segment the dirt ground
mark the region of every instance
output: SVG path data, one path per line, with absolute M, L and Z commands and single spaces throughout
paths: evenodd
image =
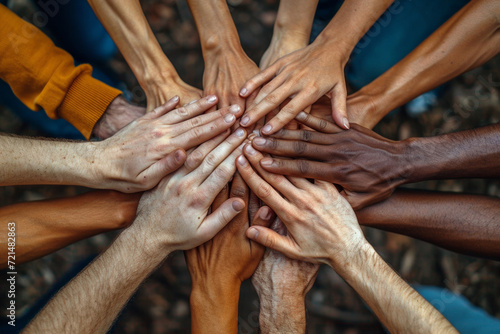
M 410 283 L 442 286 L 465 296 L 473 303 L 500 319 L 500 263 L 457 254 L 415 239 L 366 228 L 366 236 L 380 254 Z M 375 130 L 390 139 L 403 139 L 414 136 L 428 136 L 473 128 L 499 122 L 500 118 L 500 56 L 483 66 L 452 81 L 436 107 L 414 118 L 407 116 L 404 108 L 379 124 Z M 116 333 L 186 333 L 190 328 L 190 314 L 189 307 L 190 279 L 182 253 L 178 252 L 170 256 L 162 266 L 141 286 L 113 328 Z M 383 333 L 383 329 L 353 290 L 330 268 L 322 267 L 316 283 L 307 297 L 308 317 L 308 329 L 310 333 Z M 172 0 L 143 0 L 144 10 L 164 50 L 186 82 L 201 88 L 203 64 L 197 32 L 185 2 Z M 43 258 L 18 267 L 18 316 L 24 312 L 72 267 L 79 262 L 104 250 L 117 234 L 113 232 L 84 240 Z M 270 41 L 278 0 L 257 1 L 243 0 L 228 1 L 239 30 L 242 44 L 248 55 L 257 62 Z M 68 196 L 88 191 L 83 188 L 55 186 L 0 187 L 0 206 L 19 202 Z M 421 189 L 471 193 L 500 197 L 500 180 L 459 180 L 429 181 L 410 186 Z M 239 324 L 241 333 L 258 333 L 258 299 L 249 282 L 245 282 L 241 290 Z M 126 85 L 136 103 L 145 103 L 144 97 L 126 63 L 119 54 L 109 65 Z M 18 119 L 13 111 L 0 106 L 0 131 L 33 136 L 41 134 Z M 4 311 L 5 285 L 3 277 L 0 286 L 0 305 Z

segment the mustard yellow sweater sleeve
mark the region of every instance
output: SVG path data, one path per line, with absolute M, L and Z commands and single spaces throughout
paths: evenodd
M 4 6 L 0 4 L 0 78 L 8 83 L 16 96 L 28 107 L 35 111 L 44 109 L 48 116 L 53 119 L 62 118 L 74 125 L 88 140 L 94 126 L 113 99 L 120 95 L 120 91 L 92 78 L 92 67 L 86 64 L 75 67 L 73 58 L 65 51 L 57 47 L 53 43 L 46 35 L 33 25 L 23 20 Z

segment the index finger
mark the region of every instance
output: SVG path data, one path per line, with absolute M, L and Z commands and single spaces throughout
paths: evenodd
M 251 94 L 258 88 L 267 82 L 269 82 L 272 78 L 276 76 L 277 72 L 277 64 L 275 63 L 274 65 L 259 73 L 254 76 L 245 83 L 240 91 L 239 95 L 244 98 L 248 97 Z
M 316 101 L 316 97 L 306 90 L 302 90 L 298 95 L 291 99 L 291 100 L 286 106 L 281 109 L 277 115 L 273 118 L 262 128 L 262 132 L 267 135 L 270 135 L 278 131 L 295 118 L 301 111 L 305 109 L 311 105 Z
M 236 165 L 239 172 L 252 191 L 263 201 L 269 206 L 277 213 L 282 212 L 291 208 L 291 204 L 290 204 L 284 199 L 280 195 L 272 186 L 261 178 L 255 171 L 251 166 L 246 158 L 241 154 L 236 161 Z
M 203 113 L 216 105 L 218 98 L 214 95 L 210 95 L 194 102 L 172 111 L 163 116 L 162 120 L 169 124 L 174 124 L 190 119 Z M 152 112 L 154 112 L 158 109 L 163 107 L 159 107 Z

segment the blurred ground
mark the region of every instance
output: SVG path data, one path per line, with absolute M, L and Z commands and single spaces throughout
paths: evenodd
M 441 286 L 461 294 L 493 315 L 500 318 L 500 263 L 459 255 L 417 240 L 372 229 L 365 229 L 367 238 L 387 261 L 409 282 Z M 428 136 L 462 130 L 499 122 L 500 118 L 500 58 L 498 57 L 485 65 L 452 81 L 436 107 L 414 119 L 407 116 L 404 109 L 379 124 L 376 129 L 380 134 L 393 139 L 404 139 L 411 136 Z M 189 303 L 190 281 L 182 253 L 175 253 L 143 284 L 118 321 L 114 330 L 118 333 L 184 333 L 189 331 L 190 325 Z M 309 333 L 383 333 L 382 329 L 352 289 L 329 268 L 323 267 L 313 288 L 307 297 Z M 160 43 L 184 80 L 193 85 L 201 87 L 203 64 L 197 33 L 185 2 L 172 0 L 143 0 L 144 9 Z M 104 250 L 117 233 L 110 233 L 79 242 L 49 256 L 18 267 L 18 293 L 17 298 L 18 316 L 22 313 L 50 288 L 74 264 Z M 231 0 L 232 13 L 237 24 L 244 49 L 257 63 L 269 43 L 278 0 L 253 1 L 247 0 Z M 70 196 L 87 190 L 74 187 L 6 187 L 0 188 L 0 206 L 24 201 Z M 431 181 L 412 186 L 423 189 L 462 192 L 500 197 L 500 180 L 475 180 Z M 258 329 L 258 299 L 247 281 L 242 287 L 239 321 L 241 333 L 256 333 Z M 33 136 L 39 135 L 36 130 L 25 125 L 15 115 L 15 111 L 0 107 L 0 131 Z M 121 57 L 117 56 L 110 65 L 127 85 L 136 103 L 144 103 L 144 97 L 128 67 Z M 2 310 L 4 302 L 4 278 L 0 284 Z

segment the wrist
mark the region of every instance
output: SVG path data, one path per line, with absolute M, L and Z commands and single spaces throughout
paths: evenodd
M 241 46 L 240 41 L 238 36 L 232 36 L 229 34 L 226 36 L 218 34 L 213 34 L 204 39 L 202 43 L 201 43 L 203 55 L 205 62 L 210 61 L 214 58 L 218 57 L 222 55 L 230 54 L 234 54 L 238 55 L 245 54 Z
M 372 129 L 385 115 L 387 113 L 383 103 L 381 103 L 382 95 L 365 89 L 366 86 L 360 90 L 348 96 L 346 102 L 349 121 L 353 123 L 356 123 L 367 128 Z
M 277 43 L 275 42 L 286 43 L 301 44 L 305 46 L 309 44 L 311 29 L 306 29 L 299 27 L 295 24 L 290 24 L 287 22 L 281 22 L 279 18 L 276 21 L 274 26 L 272 39 L 271 43 Z
M 358 242 L 354 242 L 349 245 L 351 247 L 346 247 L 343 252 L 336 252 L 331 254 L 325 263 L 332 268 L 349 283 L 353 279 L 357 278 L 365 269 L 366 264 L 371 256 L 378 255 L 368 241 L 364 238 Z
M 405 155 L 407 163 L 407 183 L 413 183 L 432 179 L 437 177 L 439 172 L 443 167 L 434 159 L 429 156 L 432 152 L 436 150 L 436 143 L 433 143 L 431 138 L 410 138 L 401 142 L 406 146 Z
M 238 323 L 238 305 L 241 282 L 235 281 L 224 283 L 217 280 L 214 282 L 208 282 L 208 280 L 193 280 L 191 295 L 190 297 L 192 333 L 237 333 Z
M 345 67 L 349 59 L 350 55 L 356 44 L 356 43 L 353 44 L 341 37 L 337 33 L 333 34 L 325 29 L 322 33 L 320 33 L 311 45 L 317 46 L 325 49 L 328 54 L 335 54 L 340 55 L 340 60 L 342 61 L 342 65 Z
M 141 87 L 146 91 L 150 90 L 150 86 L 161 87 L 180 80 L 180 78 L 177 72 L 174 67 L 162 52 L 162 56 L 150 58 L 148 61 L 144 61 L 141 65 L 140 69 L 132 69 Z
M 144 261 L 148 263 L 153 267 L 157 267 L 168 255 L 174 251 L 174 250 L 163 243 L 151 233 L 147 221 L 143 221 L 141 217 L 136 217 L 131 226 L 123 230 L 119 237 L 130 249 L 135 249 L 140 250 L 141 261 Z
M 306 317 L 305 300 L 304 296 L 298 295 L 290 295 L 272 296 L 259 295 L 260 303 L 259 323 L 261 331 L 261 333 L 281 333 L 286 332 L 301 333 L 299 332 L 305 333 L 306 323 Z

